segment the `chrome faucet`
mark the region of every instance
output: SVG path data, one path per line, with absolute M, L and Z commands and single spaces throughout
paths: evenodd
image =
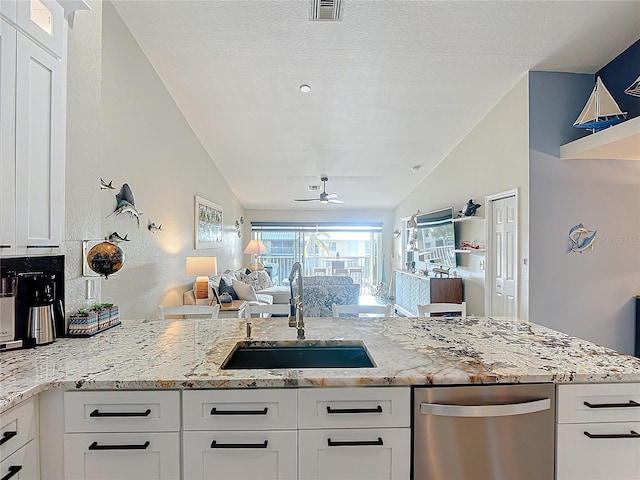
M 292 267 L 289 277 L 289 281 L 291 294 L 290 302 L 289 327 L 297 328 L 297 338 L 300 340 L 305 338 L 303 311 L 303 284 L 302 265 L 297 261 Z M 297 272 L 297 278 L 298 290 L 297 295 L 294 295 L 293 282 L 293 281 Z

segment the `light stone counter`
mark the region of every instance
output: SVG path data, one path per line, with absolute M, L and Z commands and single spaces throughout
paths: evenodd
M 586 341 L 527 322 L 484 318 L 394 318 L 387 319 L 305 319 L 307 339 L 340 339 L 364 341 L 378 367 L 351 369 L 256 370 L 219 370 L 220 366 L 237 341 L 245 340 L 245 321 L 236 319 L 202 320 L 124 320 L 121 326 L 86 339 L 71 338 L 59 339 L 53 344 L 28 350 L 19 350 L 0 353 L 0 412 L 45 389 L 155 389 L 281 387 L 501 383 L 540 382 L 640 382 L 640 359 L 620 354 Z M 253 340 L 295 340 L 296 330 L 288 327 L 286 318 L 253 320 Z

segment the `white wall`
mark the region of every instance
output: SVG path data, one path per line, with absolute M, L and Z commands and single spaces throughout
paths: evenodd
M 79 238 L 102 238 L 116 231 L 132 241 L 120 244 L 125 254 L 125 264 L 121 271 L 105 280 L 98 280 L 102 285 L 101 301 L 119 304 L 122 318 L 156 318 L 158 304 L 180 304 L 182 292 L 190 287 L 193 279 L 185 276 L 185 257 L 193 255 L 217 255 L 220 268 L 239 267 L 242 261 L 242 246 L 233 224 L 245 211 L 192 131 L 154 70 L 110 2 L 103 2 L 91 11 L 76 13 L 75 26 L 71 32 L 73 55 L 84 56 L 69 72 L 69 84 L 77 108 L 70 109 L 68 123 L 79 128 L 70 130 L 68 136 L 87 135 L 87 140 L 70 139 L 69 151 L 75 143 L 78 149 L 70 157 L 67 172 L 67 232 L 73 232 L 74 241 L 69 243 L 67 262 L 73 265 L 67 286 L 67 308 L 70 312 L 83 302 L 84 281 L 79 278 L 78 243 Z M 194 250 L 194 195 L 198 195 L 224 206 L 224 246 L 220 249 Z M 143 213 L 139 228 L 134 218 L 108 216 L 116 206 L 115 195 L 123 183 L 128 183 L 133 192 L 137 209 Z M 162 224 L 165 231 L 153 234 L 146 229 L 149 219 Z M 99 178 L 113 182 L 118 190 L 99 190 Z M 98 35 L 101 6 L 102 36 Z M 83 106 L 84 97 L 88 99 L 90 106 Z
M 402 228 L 401 218 L 414 214 L 418 209 L 425 212 L 451 206 L 459 211 L 470 198 L 483 205 L 476 214 L 485 218 L 485 196 L 518 187 L 519 205 L 519 259 L 527 258 L 529 249 L 528 199 L 528 79 L 525 75 L 484 118 L 395 210 L 395 228 Z M 484 271 L 480 269 L 481 255 L 458 256 L 461 267 L 455 270 L 464 280 L 464 290 L 469 314 L 484 315 Z M 527 319 L 528 314 L 528 268 L 519 261 L 519 318 Z M 477 226 L 465 225 L 457 224 L 460 239 L 474 240 L 477 235 Z M 396 242 L 394 257 L 396 268 L 403 268 L 400 242 Z
M 572 125 L 593 88 L 594 76 L 560 73 L 532 72 L 530 76 L 531 104 L 530 138 L 531 214 L 530 320 L 626 353 L 633 353 L 635 296 L 640 292 L 640 162 L 616 160 L 559 160 L 559 146 L 582 135 Z M 598 231 L 594 250 L 569 254 L 568 230 L 578 223 Z

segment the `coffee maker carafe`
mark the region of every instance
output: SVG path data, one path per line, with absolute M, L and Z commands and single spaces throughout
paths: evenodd
M 23 347 L 23 340 L 18 337 L 16 330 L 16 305 L 17 283 L 17 275 L 13 272 L 8 272 L 7 275 L 0 278 L 0 351 Z
M 25 284 L 28 294 L 27 299 L 28 305 L 27 328 L 26 336 L 27 342 L 31 345 L 43 345 L 55 341 L 56 335 L 56 321 L 59 315 L 63 315 L 61 301 L 56 299 L 55 290 L 56 274 L 42 273 L 21 274 L 21 279 Z

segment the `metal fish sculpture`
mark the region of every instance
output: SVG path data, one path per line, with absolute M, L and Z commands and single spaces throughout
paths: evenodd
M 117 205 L 115 210 L 106 217 L 108 217 L 114 214 L 118 216 L 121 214 L 125 213 L 132 217 L 136 218 L 138 226 L 140 225 L 140 216 L 144 214 L 135 208 L 135 203 L 132 191 L 126 183 L 121 186 L 120 192 L 116 195 Z
M 112 184 L 113 182 L 113 180 L 112 180 L 107 184 L 101 177 L 100 180 L 100 188 L 101 190 L 110 189 L 115 189 Z
M 148 229 L 151 233 L 155 233 L 160 231 L 164 231 L 163 227 L 162 229 L 162 224 L 158 225 L 154 222 L 150 220 L 149 221 L 148 225 Z
M 475 215 L 477 209 L 481 207 L 481 204 L 478 204 L 474 203 L 472 199 L 470 199 L 467 204 L 463 207 L 461 211 L 459 212 L 460 216 L 471 216 Z
M 128 239 L 128 234 L 127 234 L 123 237 L 120 236 L 117 232 L 113 232 L 105 239 L 113 243 L 127 242 L 131 240 Z
M 571 243 L 570 251 L 580 253 L 590 248 L 593 249 L 596 236 L 597 230 L 593 231 L 589 230 L 581 223 L 580 223 L 570 228 L 569 236 Z

